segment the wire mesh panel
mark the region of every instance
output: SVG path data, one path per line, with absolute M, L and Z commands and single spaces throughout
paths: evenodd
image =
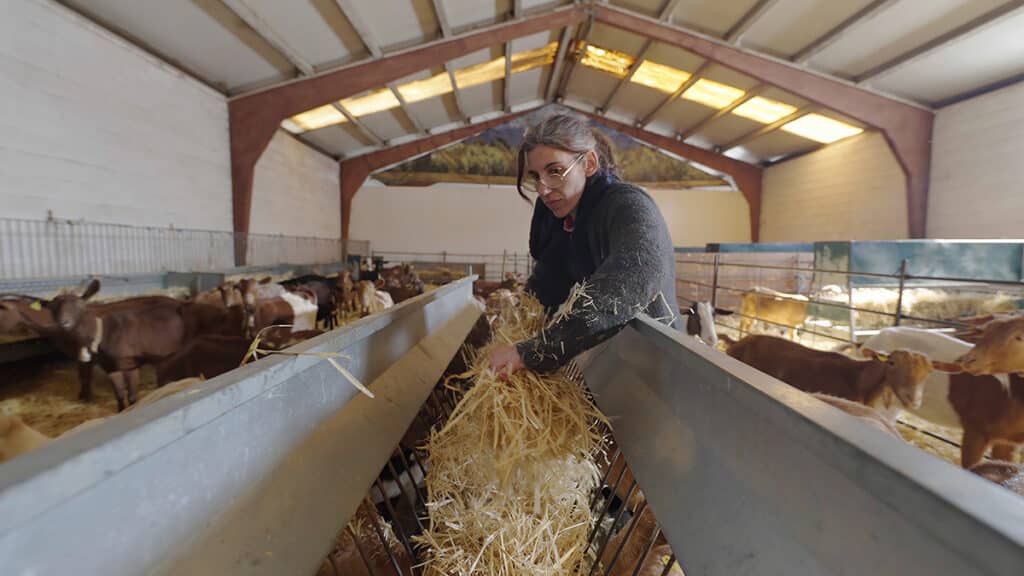
M 323 264 L 343 261 L 346 254 L 370 255 L 369 242 L 325 238 L 254 234 L 237 234 L 233 232 L 133 226 L 52 219 L 44 221 L 0 219 L 0 278 L 13 279 L 97 275 L 146 274 L 170 271 L 218 271 L 235 267 L 235 246 L 245 246 L 246 264 L 252 266 L 288 264 Z
M 529 253 L 513 252 L 505 252 L 501 254 L 476 254 L 449 252 L 430 253 L 410 251 L 405 252 L 385 251 L 387 252 L 375 251 L 374 256 L 383 258 L 388 264 L 411 263 L 421 270 L 434 270 L 443 268 L 462 273 L 472 273 L 487 281 L 501 281 L 509 274 L 528 276 L 532 272 L 533 260 Z

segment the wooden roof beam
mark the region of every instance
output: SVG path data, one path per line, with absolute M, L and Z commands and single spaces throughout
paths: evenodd
M 718 147 L 721 152 L 724 153 L 732 149 L 746 144 L 761 137 L 777 130 L 786 124 L 807 115 L 820 109 L 817 105 L 812 105 L 803 107 L 784 117 L 774 122 L 760 127 Z
M 300 76 L 312 76 L 315 72 L 314 67 L 307 61 L 276 32 L 269 23 L 260 16 L 243 0 L 222 0 L 225 5 L 241 19 L 261 38 L 295 67 L 298 71 Z M 373 132 L 339 103 L 334 101 L 330 104 L 337 110 L 370 142 L 377 145 L 383 144 L 383 139 Z M 344 130 L 339 125 L 336 130 Z
M 614 100 L 625 86 L 629 84 L 647 55 L 653 44 L 653 40 L 647 40 L 641 50 L 639 54 L 634 60 L 624 77 L 618 82 L 613 90 L 598 109 L 603 112 L 608 110 Z
M 558 87 L 556 92 L 558 100 L 564 100 L 568 86 L 578 64 L 582 57 L 583 53 L 581 49 L 581 44 L 585 44 L 589 38 L 593 25 L 594 20 L 592 11 L 587 11 L 585 22 L 577 29 L 577 33 L 570 47 L 572 51 L 570 58 L 561 75 L 558 79 Z
M 251 214 L 252 188 L 255 165 L 283 120 L 296 114 L 382 86 L 433 66 L 439 61 L 448 61 L 494 45 L 541 32 L 578 24 L 585 19 L 583 6 L 572 5 L 564 8 L 439 40 L 379 58 L 355 63 L 242 95 L 229 100 L 233 212 L 234 230 L 241 233 L 248 233 Z M 244 263 L 244 250 L 240 259 Z
M 383 52 L 376 38 L 362 19 L 357 10 L 350 0 L 335 0 L 337 7 L 353 28 L 362 43 L 372 58 L 379 58 L 383 56 Z M 388 82 L 387 87 L 399 102 L 401 110 L 417 132 L 425 132 L 424 128 L 408 107 L 407 103 L 393 82 Z M 374 134 L 374 141 L 381 145 L 382 140 Z M 348 117 L 347 113 L 339 108 L 340 111 Z M 366 127 L 360 128 L 366 133 Z
M 444 60 L 444 67 L 449 79 L 452 89 L 452 95 L 457 114 L 462 122 L 469 124 L 469 115 L 465 112 L 466 108 L 459 88 L 457 84 L 453 68 L 449 59 Z M 447 16 L 446 12 L 442 4 L 442 0 L 432 0 L 432 4 L 439 26 L 442 40 L 452 36 L 452 31 Z
M 689 89 L 692 85 L 696 83 L 700 78 L 712 64 L 711 60 L 707 60 L 699 66 L 684 83 L 671 94 L 665 98 L 650 112 L 643 117 L 639 122 L 641 128 L 646 127 L 656 115 L 660 113 L 663 109 Z
M 782 88 L 807 101 L 829 108 L 879 130 L 884 134 L 906 177 L 906 199 L 908 211 L 908 230 L 911 238 L 925 237 L 931 154 L 931 138 L 934 114 L 930 109 L 885 96 L 850 83 L 805 70 L 791 63 L 760 55 L 725 43 L 721 41 L 621 9 L 601 4 L 593 6 L 596 21 L 679 47 L 768 84 Z
M 561 76 L 563 67 L 565 66 L 566 54 L 572 41 L 573 33 L 573 26 L 566 26 L 562 31 L 556 56 L 548 82 L 545 91 L 545 101 L 552 102 L 559 86 L 559 80 Z
M 628 71 L 626 76 L 618 83 L 599 109 L 603 112 L 608 110 L 614 100 L 620 92 L 632 79 L 639 67 L 646 58 L 654 43 L 650 38 L 645 43 Z M 661 21 L 668 21 L 677 6 L 681 0 L 667 0 L 663 5 L 659 13 L 658 19 Z
M 723 108 L 717 110 L 713 113 L 686 130 L 678 134 L 677 138 L 684 141 L 689 137 L 699 132 L 715 121 L 725 116 L 741 105 L 764 92 L 769 87 L 764 84 L 760 84 L 751 88 L 742 96 Z
M 503 109 L 506 113 L 511 112 L 512 101 L 511 91 L 512 69 L 511 71 L 512 51 L 511 42 L 505 42 L 505 63 L 503 87 Z

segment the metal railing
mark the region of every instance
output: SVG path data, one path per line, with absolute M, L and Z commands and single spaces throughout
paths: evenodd
M 746 318 L 775 327 L 788 329 L 795 328 L 806 334 L 823 337 L 831 341 L 856 344 L 860 338 L 876 333 L 877 329 L 886 325 L 897 326 L 906 323 L 950 332 L 973 327 L 956 317 L 930 317 L 916 313 L 908 298 L 920 290 L 948 291 L 953 298 L 965 290 L 979 295 L 1001 295 L 1024 303 L 1024 282 L 1001 280 L 910 274 L 910 260 L 903 260 L 898 270 L 888 274 L 817 268 L 810 253 L 777 254 L 773 259 L 779 261 L 790 259 L 792 264 L 766 261 L 763 254 L 689 254 L 677 254 L 677 285 L 680 302 L 709 301 L 718 307 L 732 310 L 731 320 L 716 319 L 716 324 L 728 328 L 736 328 L 734 319 Z M 781 300 L 799 301 L 808 305 L 807 318 L 826 317 L 838 321 L 829 332 L 809 327 L 805 324 L 794 327 L 754 315 L 743 314 L 740 305 L 743 295 L 756 287 L 767 288 L 785 293 L 774 297 Z M 858 290 L 892 290 L 893 310 L 880 304 L 873 308 L 857 303 Z M 814 284 L 814 274 L 846 277 L 845 286 L 831 286 L 830 292 Z M 888 281 L 884 284 L 859 286 L 851 279 L 860 277 Z M 862 323 L 867 318 L 871 318 L 870 326 L 865 327 Z
M 370 243 L 363 241 L 261 234 L 247 234 L 219 231 L 148 227 L 52 219 L 43 221 L 0 218 L 0 279 L 40 278 L 93 275 L 144 274 L 172 271 L 220 271 L 236 266 L 236 254 L 244 250 L 244 264 L 251 266 L 290 264 L 321 264 L 345 261 L 348 254 L 369 256 Z
M 485 281 L 501 281 L 508 272 L 529 276 L 533 268 L 533 258 L 527 253 L 505 251 L 500 254 L 478 254 L 451 252 L 382 251 L 375 251 L 374 256 L 384 259 L 387 264 L 410 263 L 421 269 L 446 268 L 456 271 L 475 274 Z

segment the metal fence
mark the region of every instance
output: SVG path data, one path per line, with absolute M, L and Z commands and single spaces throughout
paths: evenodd
M 244 248 L 245 264 L 251 266 L 287 264 L 320 264 L 346 261 L 348 254 L 370 255 L 369 242 L 325 238 L 256 234 L 239 234 L 234 232 L 147 227 L 62 220 L 35 221 L 3 218 L 0 222 L 0 278 L 11 279 L 95 275 L 158 273 L 168 271 L 218 271 L 236 266 L 236 252 Z
M 720 254 L 686 253 L 677 255 L 677 284 L 680 304 L 703 300 L 734 312 L 728 319 L 718 317 L 715 322 L 726 328 L 736 328 L 739 320 L 745 318 L 759 322 L 770 328 L 788 329 L 793 327 L 763 317 L 759 314 L 749 315 L 741 311 L 742 296 L 755 288 L 766 288 L 782 293 L 774 296 L 778 299 L 801 302 L 807 305 L 805 323 L 796 327 L 804 334 L 831 344 L 855 343 L 887 326 L 911 325 L 953 333 L 975 327 L 965 319 L 975 316 L 1014 311 L 1024 306 L 1024 282 L 1016 281 L 910 274 L 910 260 L 904 260 L 899 269 L 890 274 L 871 273 L 817 268 L 811 253 L 775 254 L 730 253 Z M 842 284 L 815 286 L 815 278 L 833 279 L 846 278 Z M 866 286 L 857 286 L 854 278 L 870 278 L 878 283 Z
M 529 276 L 533 267 L 533 258 L 527 253 L 505 251 L 501 254 L 476 254 L 449 252 L 417 252 L 413 251 L 399 252 L 384 252 L 376 251 L 373 256 L 385 259 L 385 263 L 410 263 L 421 269 L 427 270 L 441 268 L 447 268 L 454 271 L 467 272 L 478 275 L 481 279 L 500 282 L 508 272 Z

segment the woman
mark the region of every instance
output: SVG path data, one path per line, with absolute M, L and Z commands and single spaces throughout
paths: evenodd
M 574 284 L 586 282 L 587 306 L 575 305 L 568 315 L 538 338 L 494 350 L 489 358 L 492 370 L 510 372 L 526 369 L 544 373 L 554 371 L 580 353 L 611 337 L 641 311 L 678 329 L 680 324 L 675 292 L 675 266 L 674 251 L 667 227 L 656 204 L 641 188 L 618 180 L 610 145 L 602 135 L 574 116 L 558 114 L 546 118 L 528 130 L 519 151 L 517 187 L 519 194 L 529 201 L 523 190 L 538 193 L 530 231 L 530 250 L 536 265 L 526 287 L 550 310 L 565 302 Z

